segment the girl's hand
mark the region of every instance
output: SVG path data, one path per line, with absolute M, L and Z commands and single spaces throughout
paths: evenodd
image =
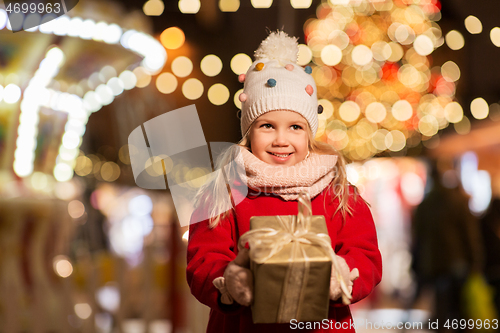
M 249 267 L 249 259 L 248 250 L 246 248 L 239 252 L 237 256 L 233 261 L 229 263 L 224 273 L 224 276 L 218 278 L 213 281 L 214 285 L 221 291 L 221 302 L 225 304 L 232 304 L 233 300 L 242 305 L 249 306 L 253 300 L 253 276 L 251 272 L 247 267 Z
M 339 256 L 335 256 L 340 269 L 340 274 L 345 282 L 346 282 L 349 293 L 352 293 L 352 289 L 353 283 L 359 276 L 359 270 L 355 267 L 351 272 L 345 260 L 345 259 Z M 342 291 L 338 280 L 336 276 L 335 271 L 332 266 L 332 270 L 330 284 L 330 299 L 334 301 L 339 299 L 342 295 Z

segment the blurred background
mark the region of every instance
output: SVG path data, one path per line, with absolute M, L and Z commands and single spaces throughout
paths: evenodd
M 104 1 L 82 0 L 65 15 L 19 13 L 14 27 L 8 19 L 5 5 L 0 10 L 0 332 L 205 332 L 208 310 L 191 296 L 185 278 L 187 227 L 180 226 L 169 190 L 145 190 L 135 185 L 127 136 L 144 122 L 175 109 L 195 103 L 207 142 L 237 142 L 240 138 L 238 97 L 243 87 L 236 77 L 249 69 L 254 51 L 271 30 L 281 29 L 300 38 L 299 65 L 311 65 L 323 109 L 316 139 L 331 143 L 349 160 L 348 177 L 371 205 L 383 257 L 384 273 L 382 282 L 368 298 L 350 307 L 361 331 L 381 330 L 366 323 L 405 323 L 402 330 L 428 330 L 429 321 L 439 320 L 441 330 L 448 319 L 450 330 L 492 329 L 500 302 L 500 90 L 500 45 L 499 2 L 482 0 L 140 0 Z M 151 177 L 191 175 L 184 185 L 195 189 L 201 182 L 192 181 L 210 170 L 157 167 L 164 156 L 155 156 L 143 167 Z

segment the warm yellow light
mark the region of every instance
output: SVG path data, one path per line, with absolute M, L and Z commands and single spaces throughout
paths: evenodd
M 201 5 L 200 0 L 180 0 L 178 4 L 179 10 L 184 14 L 196 14 L 200 9 Z
M 387 149 L 387 147 L 385 143 L 386 142 L 385 139 L 388 133 L 388 131 L 384 129 L 378 129 L 374 134 L 371 140 L 372 143 L 374 147 L 378 150 L 382 151 Z
M 230 66 L 233 72 L 238 75 L 246 73 L 251 65 L 252 65 L 252 61 L 250 57 L 248 55 L 241 53 L 240 53 L 236 55 L 231 59 Z
M 120 167 L 115 163 L 110 161 L 105 163 L 101 166 L 100 174 L 101 174 L 102 179 L 108 182 L 112 182 L 116 180 L 120 175 Z
M 133 70 L 133 73 L 137 79 L 136 86 L 136 87 L 141 88 L 148 86 L 151 81 L 151 75 L 147 72 L 143 68 L 139 66 Z
M 251 0 L 251 3 L 254 8 L 268 8 L 272 5 L 273 1 L 274 0 Z
M 445 39 L 446 43 L 450 49 L 454 50 L 458 50 L 464 47 L 464 38 L 461 33 L 456 30 L 452 30 L 446 34 Z
M 185 77 L 191 74 L 191 73 L 193 69 L 193 64 L 190 59 L 184 56 L 180 56 L 178 57 L 172 61 L 171 68 L 173 73 L 178 77 Z
M 194 100 L 199 98 L 202 96 L 204 89 L 202 82 L 197 79 L 193 78 L 189 78 L 191 79 L 186 80 L 183 85 L 182 88 L 182 92 L 185 97 L 191 100 Z
M 321 52 L 321 59 L 326 65 L 330 66 L 334 66 L 340 63 L 340 62 L 342 58 L 342 51 L 335 45 L 331 45 L 331 44 L 324 47 Z
M 483 119 L 487 117 L 489 113 L 489 106 L 487 102 L 482 98 L 476 98 L 471 102 L 470 106 L 471 112 L 474 118 L 479 119 Z
M 220 0 L 219 3 L 219 7 L 222 12 L 235 12 L 239 9 L 240 5 L 240 0 Z
M 74 200 L 68 203 L 68 212 L 71 217 L 75 219 L 80 218 L 85 212 L 85 207 L 83 203 L 81 201 L 77 200 Z
M 84 320 L 89 318 L 90 317 L 92 313 L 92 309 L 89 304 L 85 303 L 77 303 L 79 304 L 75 304 L 74 309 L 75 313 L 79 318 L 84 319 Z
M 500 47 L 500 28 L 498 27 L 494 27 L 490 32 L 490 38 L 492 42 L 495 46 Z
M 463 110 L 460 104 L 456 102 L 451 102 L 446 105 L 444 109 L 444 115 L 446 120 L 451 123 L 457 123 L 461 121 L 463 117 Z
M 371 47 L 374 59 L 380 61 L 384 61 L 388 60 L 392 53 L 392 51 L 391 47 L 387 42 L 383 41 L 378 41 L 374 43 L 373 43 Z
M 177 49 L 181 47 L 184 43 L 185 41 L 185 35 L 183 31 L 179 28 L 177 27 L 172 27 L 165 29 L 160 36 L 160 40 L 163 46 L 168 49 Z
M 349 141 L 349 137 L 347 135 L 345 130 L 339 129 L 335 129 L 331 131 L 330 131 L 327 136 L 327 142 L 332 145 L 338 150 L 341 150 L 348 146 Z
M 447 61 L 446 63 L 442 65 L 441 69 L 441 73 L 442 73 L 444 79 L 449 82 L 453 82 L 457 81 L 460 77 L 461 73 L 459 68 L 457 64 L 455 62 L 451 61 Z
M 415 40 L 413 44 L 415 50 L 419 55 L 426 56 L 432 53 L 434 49 L 434 44 L 432 40 L 426 35 L 419 35 Z
M 221 60 L 218 56 L 211 54 L 206 56 L 202 59 L 202 60 L 200 64 L 201 69 L 204 74 L 210 77 L 216 76 L 217 75 L 221 72 L 223 65 L 222 61 Z
M 71 263 L 67 257 L 63 255 L 57 255 L 53 260 L 53 268 L 56 274 L 64 278 L 68 277 L 72 274 L 73 270 L 73 267 Z
M 160 0 L 149 0 L 144 4 L 143 9 L 144 14 L 150 16 L 158 16 L 162 14 L 164 10 L 164 3 Z
M 430 137 L 438 133 L 439 128 L 439 124 L 437 120 L 434 116 L 430 115 L 426 115 L 419 120 L 418 127 L 419 131 L 424 135 Z
M 238 90 L 235 94 L 233 99 L 235 106 L 239 109 L 243 108 L 242 107 L 241 101 L 239 100 L 239 96 L 243 91 L 243 89 Z
M 48 178 L 46 174 L 36 171 L 38 172 L 34 172 L 31 177 L 31 184 L 35 190 L 42 190 L 47 188 L 48 182 Z
M 299 48 L 297 64 L 303 66 L 304 66 L 310 63 L 312 59 L 313 54 L 311 50 L 308 46 L 303 44 L 299 44 Z
M 401 45 L 397 43 L 391 42 L 390 41 L 389 45 L 391 48 L 391 53 L 390 57 L 387 60 L 391 62 L 397 62 L 403 57 L 404 53 L 404 51 Z
M 159 91 L 164 94 L 169 94 L 175 91 L 178 85 L 178 83 L 177 79 L 173 74 L 169 73 L 161 73 L 157 78 L 156 82 L 156 86 Z
M 461 135 L 464 135 L 469 133 L 471 128 L 471 125 L 469 120 L 465 115 L 462 120 L 454 125 L 454 128 L 457 133 Z
M 411 118 L 413 111 L 411 104 L 408 101 L 404 100 L 399 100 L 393 104 L 392 110 L 392 114 L 395 119 L 399 121 L 405 121 Z
M 85 156 L 79 156 L 76 160 L 76 165 L 74 170 L 77 175 L 81 176 L 85 176 L 89 174 L 92 171 L 93 165 L 92 161 L 89 158 Z
M 389 150 L 396 152 L 401 150 L 405 147 L 406 143 L 406 138 L 404 134 L 401 131 L 397 130 L 393 130 L 388 133 L 385 137 L 385 144 Z
M 474 34 L 478 34 L 482 32 L 482 24 L 480 20 L 476 17 L 471 15 L 467 17 L 464 22 L 465 24 L 465 26 L 469 33 Z
M 318 115 L 318 118 L 322 118 L 326 120 L 330 118 L 333 114 L 334 110 L 334 106 L 333 105 L 329 100 L 325 99 L 319 99 L 318 102 L 319 105 L 323 106 L 323 110 L 322 114 Z
M 360 114 L 360 108 L 358 104 L 356 102 L 352 101 L 347 101 L 343 103 L 342 103 L 339 109 L 339 114 L 342 119 L 347 122 L 352 122 L 358 119 L 358 118 Z
M 365 111 L 365 115 L 368 120 L 374 123 L 378 123 L 383 121 L 385 118 L 387 114 L 386 108 L 382 103 L 378 102 L 373 102 L 366 107 Z
M 290 0 L 292 7 L 296 9 L 307 8 L 308 8 L 311 6 L 312 2 L 312 0 Z
M 353 62 L 358 65 L 363 66 L 367 65 L 368 64 L 372 61 L 373 55 L 373 54 L 370 48 L 365 45 L 361 44 L 362 45 L 358 45 L 353 49 L 351 54 Z
M 213 104 L 216 105 L 221 105 L 225 104 L 228 100 L 230 96 L 230 94 L 229 90 L 225 85 L 218 83 L 213 85 L 209 88 L 209 89 L 207 93 L 209 101 Z

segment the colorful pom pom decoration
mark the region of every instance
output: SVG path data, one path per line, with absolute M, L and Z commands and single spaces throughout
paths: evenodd
M 308 93 L 311 97 L 314 91 L 313 87 L 311 85 L 307 85 L 305 89 L 307 93 Z
M 241 74 L 238 76 L 238 80 L 240 83 L 244 83 L 246 76 L 245 74 Z
M 271 78 L 272 79 L 268 79 L 267 81 L 267 85 L 270 87 L 275 87 L 276 85 L 276 80 Z
M 310 66 L 306 66 L 305 68 L 305 72 L 308 74 L 311 74 L 312 72 L 312 68 Z
M 257 63 L 255 67 L 255 68 L 257 71 L 261 71 L 264 67 L 264 63 Z
M 291 71 L 293 71 L 294 67 L 292 64 L 288 64 L 284 67 L 288 70 Z
M 323 112 L 323 106 L 322 105 L 318 105 L 318 114 L 322 114 Z
M 247 95 L 245 93 L 241 93 L 239 96 L 240 103 L 241 102 L 245 102 L 247 99 Z

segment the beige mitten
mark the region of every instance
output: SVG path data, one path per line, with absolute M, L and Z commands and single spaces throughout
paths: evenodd
M 249 260 L 248 249 L 242 249 L 234 260 L 228 264 L 223 277 L 216 278 L 213 282 L 216 287 L 221 291 L 221 302 L 225 304 L 232 304 L 233 300 L 242 305 L 248 306 L 252 303 L 253 297 L 253 276 L 251 271 L 246 267 L 249 267 Z
M 355 267 L 351 272 L 345 260 L 345 259 L 339 256 L 336 256 L 336 260 L 339 267 L 340 272 L 339 272 L 345 283 L 350 294 L 352 293 L 352 289 L 353 283 L 359 276 L 359 270 Z M 335 269 L 332 266 L 332 270 L 330 284 L 330 299 L 334 301 L 338 299 L 342 296 L 342 291 L 340 283 L 337 278 Z

